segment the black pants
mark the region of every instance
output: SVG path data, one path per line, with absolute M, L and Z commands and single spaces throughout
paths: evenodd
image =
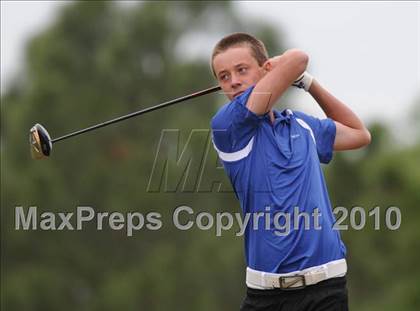
M 240 308 L 241 311 L 299 311 L 348 311 L 348 300 L 346 284 L 346 277 L 329 279 L 302 289 L 290 290 L 273 289 L 267 290 L 262 290 L 247 288 L 247 294 Z

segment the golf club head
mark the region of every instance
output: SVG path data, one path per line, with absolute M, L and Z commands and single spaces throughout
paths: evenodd
M 29 138 L 31 150 L 31 155 L 33 159 L 44 159 L 50 155 L 52 149 L 52 145 L 50 136 L 47 131 L 43 126 L 39 124 L 35 124 L 30 130 Z

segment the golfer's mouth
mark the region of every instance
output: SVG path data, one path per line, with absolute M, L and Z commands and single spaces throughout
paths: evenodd
M 244 91 L 240 91 L 236 93 L 234 93 L 233 98 L 234 98 L 242 94 L 243 92 L 244 94 Z

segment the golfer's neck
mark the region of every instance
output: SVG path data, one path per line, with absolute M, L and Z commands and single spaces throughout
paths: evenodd
M 274 115 L 273 110 L 270 110 L 269 115 L 271 123 L 274 124 L 275 120 L 275 116 Z

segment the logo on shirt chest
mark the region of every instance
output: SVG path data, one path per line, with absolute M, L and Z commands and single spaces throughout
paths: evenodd
M 292 134 L 291 137 L 292 139 L 296 139 L 296 138 L 300 137 L 300 134 Z

